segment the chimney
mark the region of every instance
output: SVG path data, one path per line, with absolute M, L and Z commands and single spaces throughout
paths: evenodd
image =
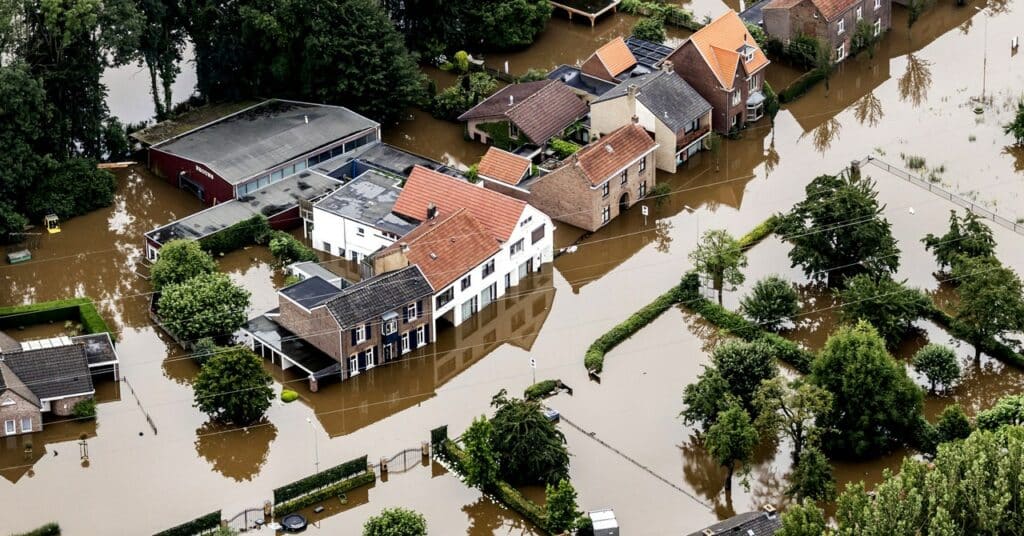
M 409 246 L 407 242 L 401 242 L 400 245 L 400 249 L 402 253 L 407 253 L 409 250 Z
M 771 504 L 765 504 L 762 508 L 766 515 L 767 519 L 775 519 L 776 515 L 777 515 L 775 507 Z
M 438 210 L 435 204 L 430 203 L 427 208 L 427 219 L 432 220 L 436 218 L 438 214 Z
M 630 84 L 627 88 L 627 94 L 630 98 L 634 98 L 637 96 L 638 92 L 638 87 L 634 84 Z
M 662 70 L 665 72 L 670 73 L 674 72 L 674 66 L 673 62 L 668 59 L 665 59 L 661 65 Z
M 509 95 L 509 105 L 510 107 L 514 105 L 514 95 Z

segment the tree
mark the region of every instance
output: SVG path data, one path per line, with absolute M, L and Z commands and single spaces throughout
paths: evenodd
M 977 428 L 981 430 L 995 430 L 1005 425 L 1017 425 L 1024 424 L 1024 395 L 1006 395 L 999 399 L 993 407 L 977 414 L 976 419 Z
M 1018 101 L 1016 113 L 1013 121 L 1005 125 L 1004 126 L 1004 133 L 1013 136 L 1016 145 L 1024 145 L 1024 98 L 1023 100 Z
M 809 499 L 821 501 L 831 501 L 835 496 L 835 489 L 831 466 L 822 452 L 814 446 L 808 447 L 795 466 L 790 478 L 791 484 L 787 490 L 787 494 L 795 497 L 799 500 Z
M 945 408 L 940 415 L 936 427 L 941 442 L 947 442 L 965 438 L 969 436 L 973 430 L 971 423 L 963 409 L 959 404 L 951 404 Z
M 466 0 L 462 9 L 462 26 L 469 44 L 486 49 L 495 49 L 499 50 L 523 48 L 533 43 L 536 38 L 544 29 L 554 10 L 548 0 Z
M 754 40 L 758 46 L 763 49 L 767 46 L 769 37 L 765 31 L 760 25 L 753 23 L 747 23 L 745 24 L 747 32 Z
M 5 238 L 11 233 L 21 232 L 28 221 L 25 215 L 24 207 L 35 183 L 49 163 L 48 159 L 36 149 L 42 137 L 42 130 L 39 126 L 48 123 L 48 117 L 44 91 L 40 82 L 33 77 L 25 63 L 18 61 L 8 65 L 0 65 L 0 100 L 3 104 L 4 121 L 0 121 L 0 238 Z
M 363 536 L 424 536 L 428 534 L 426 520 L 420 513 L 405 508 L 398 507 L 383 509 L 380 514 L 370 517 L 363 526 Z
M 663 17 L 655 16 L 653 17 L 645 17 L 639 20 L 634 26 L 632 30 L 632 36 L 642 40 L 658 43 L 663 43 L 667 38 Z
M 745 466 L 749 461 L 757 444 L 758 436 L 757 431 L 751 423 L 748 413 L 739 404 L 733 404 L 722 413 L 717 420 L 709 429 L 704 439 L 704 446 L 715 461 L 727 469 L 725 485 L 725 490 L 731 490 L 731 484 L 736 462 Z
M 568 477 L 569 456 L 565 443 L 565 436 L 541 412 L 540 402 L 529 401 L 507 396 L 506 390 L 501 390 L 492 399 L 492 405 L 496 410 L 491 422 L 493 426 L 492 443 L 498 458 L 502 479 L 513 484 L 528 484 L 553 483 Z
M 812 382 L 830 392 L 833 398 L 832 408 L 818 418 L 818 426 L 823 432 L 823 444 L 829 452 L 863 458 L 885 452 L 910 437 L 921 415 L 923 392 L 907 375 L 905 368 L 886 353 L 884 342 L 871 325 L 860 321 L 856 326 L 839 328 L 828 340 L 822 350 L 812 363 Z
M 217 269 L 217 265 L 212 256 L 202 249 L 198 241 L 180 239 L 170 241 L 161 248 L 159 257 L 151 269 L 151 279 L 154 289 L 158 291 L 167 285 L 181 283 L 200 275 L 215 273 Z
M 683 397 L 684 409 L 680 414 L 685 425 L 699 424 L 702 432 L 706 432 L 711 425 L 717 420 L 719 414 L 738 401 L 730 391 L 730 386 L 715 366 L 706 366 L 697 381 L 685 387 Z
M 474 420 L 463 436 L 463 441 L 469 462 L 466 468 L 466 481 L 469 485 L 486 490 L 497 481 L 499 469 L 497 457 L 492 444 L 493 428 L 490 422 L 482 416 Z
M 765 81 L 762 88 L 762 91 L 765 98 L 764 105 L 765 114 L 768 115 L 772 127 L 774 127 L 774 122 L 777 115 L 780 110 L 781 105 L 778 96 L 769 83 Z
M 166 327 L 170 331 L 181 341 L 194 341 L 204 337 L 221 337 L 229 335 L 245 323 L 250 295 L 248 291 L 234 284 L 226 274 L 215 273 L 196 276 L 184 282 L 164 286 L 157 302 L 157 311 L 160 319 Z
M 961 220 L 955 210 L 950 210 L 950 226 L 946 234 L 940 237 L 930 233 L 922 239 L 926 249 L 933 252 L 939 264 L 942 269 L 953 266 L 960 256 L 973 257 L 985 257 L 994 255 L 996 243 L 991 230 L 975 213 L 968 211 Z
M 887 275 L 874 276 L 867 274 L 859 274 L 846 280 L 846 287 L 837 293 L 842 301 L 841 318 L 846 323 L 853 324 L 860 320 L 865 320 L 875 327 L 878 332 L 890 347 L 896 346 L 910 329 L 915 321 L 927 312 L 931 306 L 930 300 L 919 290 L 907 287 L 906 281 L 897 282 Z
M 1005 267 L 995 257 L 962 258 L 954 267 L 953 276 L 960 284 L 958 289 L 959 301 L 955 317 L 955 325 L 965 332 L 967 340 L 975 346 L 975 360 L 979 361 L 982 350 L 989 339 L 1006 332 L 1024 330 L 1024 290 L 1020 279 L 1014 271 Z
M 930 383 L 930 392 L 934 393 L 938 384 L 949 387 L 960 378 L 960 369 L 955 352 L 951 349 L 945 346 L 937 344 L 928 344 L 920 349 L 913 357 L 913 365 L 917 371 L 923 374 Z
M 780 432 L 789 437 L 793 444 L 793 460 L 799 463 L 804 445 L 817 443 L 819 433 L 814 424 L 817 419 L 832 408 L 832 395 L 820 387 L 801 378 L 788 381 L 781 377 L 776 377 L 762 382 L 754 401 L 754 406 L 757 411 L 756 425 L 763 435 L 777 436 Z
M 745 279 L 741 269 L 747 266 L 747 258 L 738 241 L 725 230 L 710 230 L 705 232 L 696 250 L 692 251 L 689 256 L 695 270 L 712 280 L 713 286 L 718 292 L 718 302 L 722 304 L 724 284 L 737 285 L 742 283 Z
M 573 530 L 581 514 L 578 509 L 577 500 L 577 493 L 571 484 L 567 479 L 560 479 L 557 485 L 547 484 L 545 492 L 546 498 L 547 524 L 547 530 L 554 534 L 562 534 Z
M 770 275 L 757 282 L 749 295 L 741 299 L 741 307 L 745 315 L 752 321 L 769 330 L 777 330 L 781 325 L 800 312 L 800 306 L 797 293 L 790 282 L 776 275 Z
M 242 426 L 251 424 L 262 418 L 272 401 L 274 394 L 269 384 L 273 380 L 263 367 L 261 358 L 247 348 L 238 346 L 224 349 L 211 356 L 201 368 L 193 386 L 195 398 L 195 406 L 215 420 Z
M 431 114 L 438 118 L 455 122 L 459 116 L 493 93 L 497 87 L 497 80 L 486 72 L 477 72 L 460 76 L 456 83 L 434 96 L 431 103 Z
M 838 287 L 848 278 L 861 273 L 869 273 L 877 276 L 896 271 L 899 266 L 899 250 L 891 232 L 890 223 L 881 216 L 884 207 L 879 206 L 873 181 L 844 174 L 840 176 L 823 175 L 816 178 L 805 188 L 806 198 L 795 205 L 791 212 L 781 218 L 777 233 L 793 246 L 789 254 L 793 266 L 801 266 L 808 277 L 817 281 L 826 280 L 830 287 Z
M 772 347 L 761 341 L 750 342 L 734 339 L 730 339 L 718 345 L 712 352 L 711 360 L 733 394 L 745 409 L 751 412 L 754 408 L 753 401 L 756 393 L 763 381 L 773 378 L 779 373 Z
M 151 93 L 154 103 L 155 115 L 158 120 L 165 119 L 174 105 L 172 90 L 174 82 L 180 72 L 180 67 L 186 42 L 186 15 L 181 0 L 134 0 L 134 5 L 141 17 L 141 27 L 134 59 L 146 65 L 150 78 Z
M 931 8 L 934 3 L 934 0 L 908 0 L 908 28 L 912 27 L 924 12 Z
M 780 516 L 781 527 L 774 536 L 820 536 L 827 533 L 824 513 L 811 499 L 806 499 L 801 502 L 790 506 Z

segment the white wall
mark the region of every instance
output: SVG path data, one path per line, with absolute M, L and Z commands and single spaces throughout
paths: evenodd
M 386 247 L 394 242 L 393 238 L 385 237 L 382 231 L 368 225 L 348 219 L 314 206 L 313 211 L 313 229 L 311 238 L 312 246 L 315 250 L 323 251 L 352 260 L 360 260 L 381 248 Z M 324 246 L 325 242 L 330 244 L 331 251 L 327 251 Z M 358 253 L 358 259 L 352 259 L 353 252 Z M 363 229 L 363 236 L 359 236 L 359 229 Z
M 495 261 L 495 271 L 486 278 L 482 278 L 482 270 L 485 262 L 468 272 L 471 278 L 471 285 L 465 290 L 461 289 L 462 276 L 451 285 L 454 290 L 454 299 L 440 308 L 436 307 L 436 298 L 448 288 L 440 289 L 434 296 L 435 302 L 434 319 L 440 318 L 450 311 L 454 310 L 453 320 L 455 325 L 461 324 L 467 317 L 463 317 L 463 304 L 475 296 L 478 304 L 477 311 L 483 308 L 480 294 L 492 284 L 496 284 L 497 290 L 496 296 L 498 300 L 506 294 L 505 278 L 506 274 L 510 275 L 510 288 L 519 284 L 520 279 L 519 268 L 530 259 L 533 259 L 533 271 L 539 271 L 542 264 L 551 262 L 553 258 L 553 224 L 549 217 L 532 206 L 527 205 L 508 241 L 502 244 L 501 250 L 492 257 Z M 531 243 L 531 234 L 540 224 L 545 226 L 544 236 L 535 244 Z M 510 249 L 519 239 L 523 239 L 523 250 L 514 255 L 510 255 Z

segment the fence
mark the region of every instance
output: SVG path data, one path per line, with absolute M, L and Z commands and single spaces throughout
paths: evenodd
M 1001 216 L 992 211 L 977 204 L 972 201 L 951 192 L 922 178 L 873 157 L 869 156 L 865 160 L 873 165 L 909 182 L 927 190 L 938 196 L 948 200 L 978 215 L 988 219 L 1018 234 L 1024 235 L 1024 224 L 1016 222 Z
M 247 508 L 229 519 L 225 520 L 226 525 L 231 528 L 240 531 L 246 531 L 252 529 L 258 528 L 264 524 L 266 520 L 266 514 L 264 508 Z
M 378 475 L 389 474 L 400 474 L 416 467 L 429 465 L 429 449 L 421 447 L 422 448 L 406 449 L 397 453 L 389 458 L 382 458 L 378 463 L 370 465 Z
M 147 422 L 153 431 L 154 435 L 158 435 L 158 432 L 154 422 L 150 415 L 145 409 L 141 403 L 141 401 L 129 381 L 127 377 L 122 375 L 121 380 L 128 388 L 136 401 Z

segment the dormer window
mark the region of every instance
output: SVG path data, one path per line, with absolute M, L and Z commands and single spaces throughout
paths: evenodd
M 744 45 L 740 50 L 740 54 L 744 57 L 744 62 L 749 62 L 753 61 L 755 54 L 755 48 L 748 45 Z

